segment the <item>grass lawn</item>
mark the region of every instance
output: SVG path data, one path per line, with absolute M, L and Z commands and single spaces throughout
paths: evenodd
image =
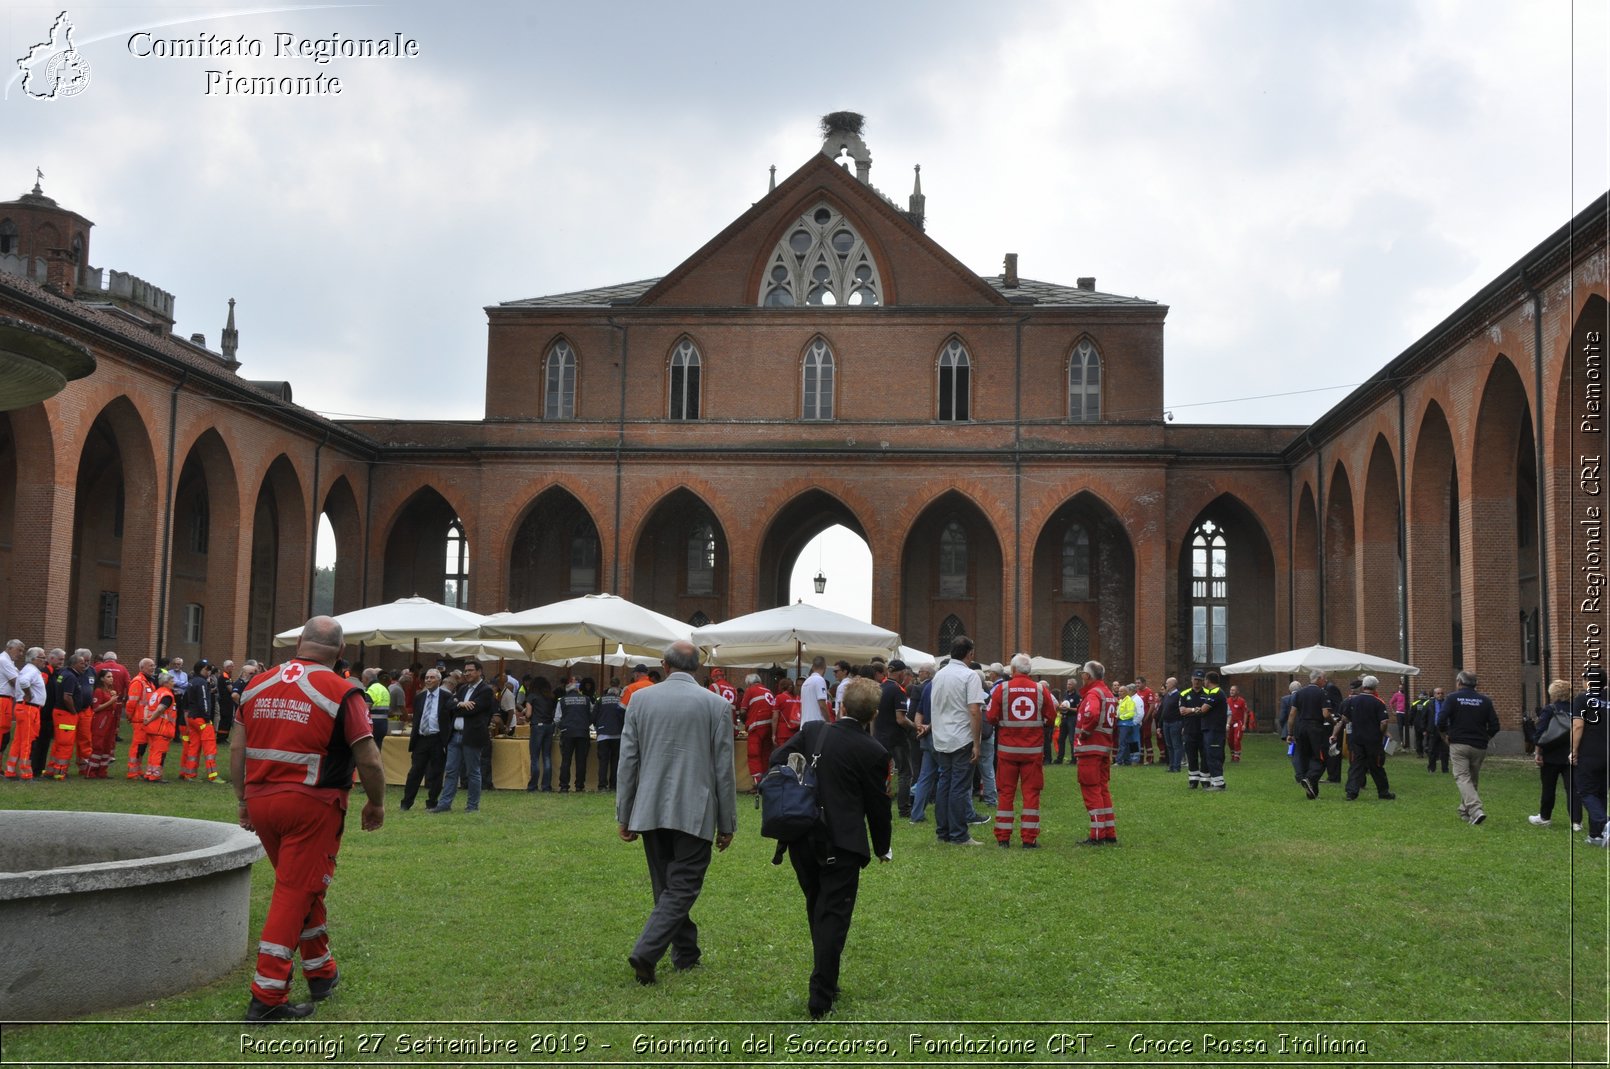
M 929 825 L 896 824 L 893 863 L 867 869 L 847 950 L 837 1015 L 815 1025 L 804 1014 L 810 951 L 800 895 L 788 865 L 774 869 L 749 799 L 741 797 L 738 840 L 713 862 L 697 911 L 705 965 L 641 989 L 624 961 L 651 903 L 641 848 L 616 839 L 612 797 L 488 792 L 478 815 L 397 812 L 400 788 L 389 789 L 386 827 L 363 835 L 353 813 L 327 906 L 343 986 L 310 1023 L 253 1030 L 256 1037 L 311 1040 L 303 1052 L 243 1051 L 242 1013 L 252 959 L 220 984 L 75 1023 L 4 1028 L 0 1063 L 320 1064 L 339 1040 L 339 1060 L 415 1064 L 878 1064 L 886 1061 L 1291 1064 L 1606 1064 L 1607 919 L 1610 855 L 1571 835 L 1561 805 L 1552 829 L 1531 828 L 1539 777 L 1528 759 L 1490 758 L 1483 777 L 1487 824 L 1473 828 L 1457 819 L 1453 780 L 1403 756 L 1389 761 L 1397 801 L 1344 801 L 1339 785 L 1311 803 L 1293 782 L 1283 746 L 1265 734 L 1248 739 L 1246 760 L 1227 767 L 1228 792 L 1202 795 L 1158 766 L 1114 770 L 1119 849 L 1075 849 L 1087 826 L 1071 765 L 1047 767 L 1041 851 L 940 847 Z M 233 795 L 225 786 L 78 781 L 0 785 L 0 808 L 99 809 L 233 820 Z M 266 860 L 253 874 L 252 949 L 271 889 Z M 962 1037 L 1019 1041 L 1017 1051 L 927 1045 Z M 515 1041 L 518 1050 L 478 1053 L 449 1042 Z M 1252 1053 L 1204 1047 L 1204 1036 L 1252 1041 Z M 1321 1042 L 1279 1049 L 1281 1033 Z M 806 1046 L 852 1039 L 885 1047 Z M 27 933 L 0 932 L 0 948 Z

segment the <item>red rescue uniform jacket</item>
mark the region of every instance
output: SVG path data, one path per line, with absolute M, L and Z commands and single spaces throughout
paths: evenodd
M 1028 676 L 1018 675 L 1010 678 L 1008 682 L 995 688 L 989 699 L 986 715 L 990 723 L 997 726 L 997 753 L 1019 759 L 1030 757 L 1043 758 L 1045 725 L 1054 721 L 1057 706 L 1045 688 Z
M 1093 680 L 1083 693 L 1076 721 L 1076 733 L 1074 751 L 1075 757 L 1110 756 L 1116 751 L 1116 718 L 1117 700 L 1102 680 Z

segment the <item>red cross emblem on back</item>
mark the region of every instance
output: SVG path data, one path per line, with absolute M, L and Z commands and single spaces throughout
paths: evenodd
M 281 675 L 282 681 L 288 683 L 295 683 L 304 673 L 304 667 L 300 664 L 292 662 L 286 665 L 283 669 Z

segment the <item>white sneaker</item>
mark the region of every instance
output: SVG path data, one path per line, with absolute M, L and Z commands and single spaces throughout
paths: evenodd
M 1602 848 L 1610 846 L 1610 836 L 1605 836 L 1595 837 L 1589 836 L 1584 841 L 1589 845 Z
M 1572 823 L 1571 828 L 1572 832 L 1579 832 L 1583 830 L 1583 826 L 1579 823 Z
M 1540 815 L 1535 814 L 1528 817 L 1528 820 L 1531 825 L 1542 827 L 1548 827 L 1552 823 L 1551 819 L 1544 818 Z

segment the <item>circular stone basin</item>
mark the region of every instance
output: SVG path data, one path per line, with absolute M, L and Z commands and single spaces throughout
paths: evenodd
M 171 817 L 93 812 L 0 811 L 0 1021 L 52 1021 L 172 995 L 212 982 L 237 967 L 247 954 L 251 865 L 264 854 L 256 835 L 229 824 Z

